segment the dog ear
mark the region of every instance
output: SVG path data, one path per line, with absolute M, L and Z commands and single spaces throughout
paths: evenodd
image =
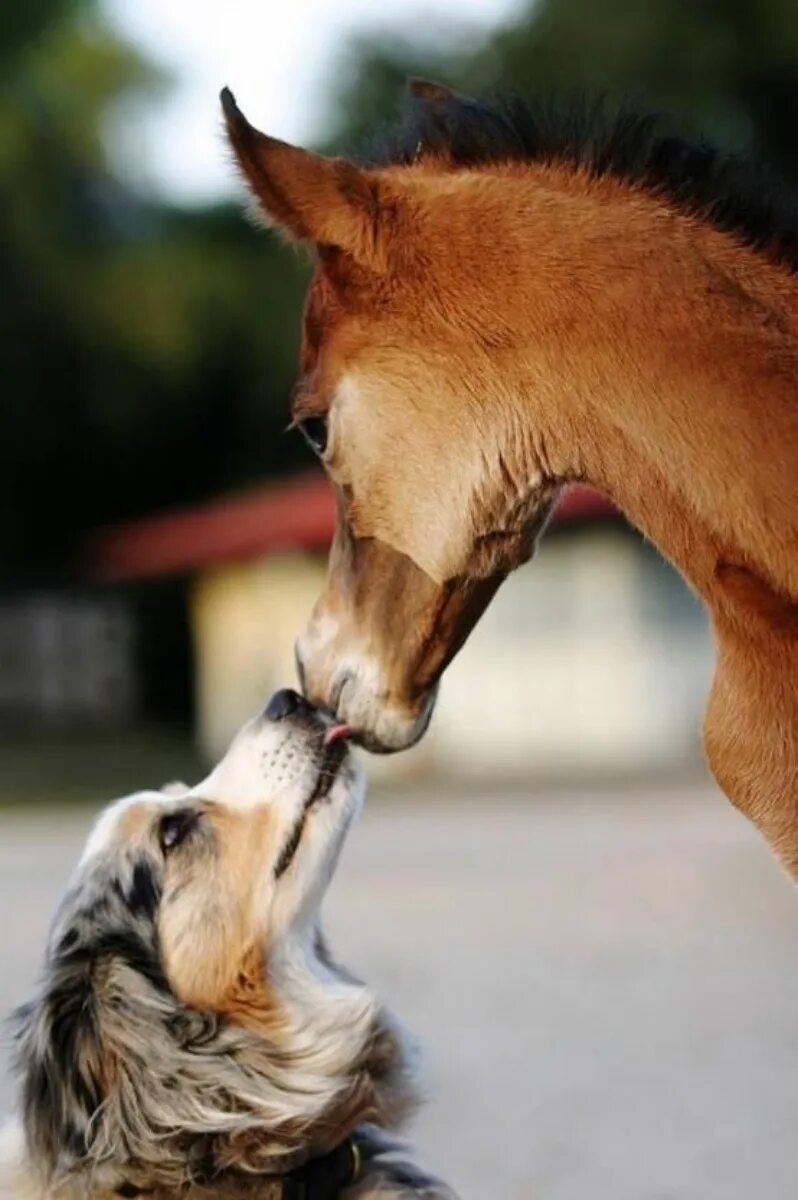
M 92 1122 L 107 1093 L 109 1062 L 104 1046 L 92 979 L 91 960 L 78 951 L 73 955 L 67 949 L 52 973 L 41 996 L 16 1014 L 18 1062 L 22 1077 L 22 1115 L 29 1159 L 47 1181 L 59 1174 L 73 1170 L 89 1151 Z
M 102 889 L 83 883 L 80 907 L 55 939 L 48 956 L 45 983 L 37 999 L 17 1014 L 17 1066 L 22 1078 L 22 1109 L 27 1157 L 46 1189 L 66 1178 L 90 1177 L 92 1189 L 113 1190 L 122 1184 L 146 1180 L 179 1190 L 197 1164 L 206 1159 L 209 1137 L 224 1128 L 226 1096 L 210 1075 L 218 1022 L 214 1016 L 187 1009 L 172 994 L 160 969 L 151 911 L 143 902 L 143 865 L 138 864 L 121 877 L 105 878 Z M 205 1067 L 200 1086 L 186 1067 L 195 1051 Z
M 143 992 L 166 996 L 166 985 L 158 961 L 154 921 L 161 886 L 153 863 L 143 858 L 126 860 L 116 871 L 96 867 L 73 885 L 56 919 L 46 959 L 44 981 L 37 998 L 16 1014 L 17 1071 L 21 1078 L 21 1106 L 28 1158 L 46 1182 L 99 1164 L 107 1157 L 110 1140 L 105 1114 L 118 1083 L 120 1058 L 114 1041 L 115 1013 Z M 124 1073 L 135 1072 L 137 1063 L 124 1061 Z

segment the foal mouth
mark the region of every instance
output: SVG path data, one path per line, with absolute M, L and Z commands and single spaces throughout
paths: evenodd
M 375 755 L 390 755 L 409 749 L 418 743 L 427 731 L 434 711 L 439 687 L 436 681 L 425 693 L 419 709 L 415 717 L 392 719 L 383 724 L 378 717 L 374 726 L 348 726 L 348 737 L 354 744 Z
M 291 865 L 300 845 L 308 817 L 313 809 L 326 800 L 347 755 L 346 738 L 339 734 L 339 738 L 328 741 L 324 736 L 318 754 L 318 771 L 315 783 L 308 797 L 287 841 L 280 853 L 274 872 L 275 879 L 279 879 Z

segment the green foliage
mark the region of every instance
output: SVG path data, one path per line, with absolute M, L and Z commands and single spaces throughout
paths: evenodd
M 0 239 L 4 247 L 4 288 L 0 296 L 0 347 L 3 363 L 3 436 L 0 440 L 0 561 L 5 571 L 59 567 L 70 560 L 83 532 L 94 525 L 209 496 L 290 464 L 302 450 L 282 435 L 295 360 L 304 273 L 294 252 L 248 226 L 237 204 L 193 212 L 174 211 L 134 194 L 111 174 L 105 144 L 107 116 L 121 99 L 154 91 L 162 79 L 107 30 L 93 4 L 47 4 L 48 23 L 6 55 L 6 83 L 0 96 Z
M 794 131 L 794 114 L 798 100 L 798 7 L 793 0 L 540 0 L 469 53 L 431 55 L 425 45 L 377 41 L 359 45 L 358 54 L 349 58 L 338 111 L 342 116 L 330 132 L 331 143 L 339 145 L 364 129 L 370 112 L 381 117 L 395 108 L 401 79 L 411 72 L 436 77 L 468 92 L 515 91 L 523 95 L 548 95 L 577 90 L 618 92 L 692 116 L 700 129 L 725 145 L 760 151 L 788 176 L 798 176 L 798 143 Z

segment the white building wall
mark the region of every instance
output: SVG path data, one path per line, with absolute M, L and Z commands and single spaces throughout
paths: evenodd
M 698 605 L 683 593 L 683 585 L 629 537 L 612 529 L 544 541 L 534 562 L 515 573 L 501 589 L 477 631 L 445 676 L 435 727 L 437 763 L 448 773 L 612 771 L 680 766 L 698 755 L 700 714 L 709 679 L 712 655 L 705 618 Z M 652 605 L 650 593 L 664 588 L 671 595 Z

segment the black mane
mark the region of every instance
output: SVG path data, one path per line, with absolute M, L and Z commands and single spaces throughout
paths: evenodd
M 440 154 L 461 168 L 512 162 L 562 162 L 586 169 L 598 176 L 614 176 L 667 199 L 682 210 L 699 216 L 793 269 L 798 268 L 798 204 L 783 182 L 761 163 L 721 151 L 706 142 L 682 137 L 670 115 L 610 103 L 605 97 L 596 100 L 572 99 L 567 105 L 531 104 L 513 95 L 479 101 L 457 95 L 433 100 L 409 95 L 399 125 L 384 132 L 364 159 L 372 165 L 409 164 L 423 156 Z

